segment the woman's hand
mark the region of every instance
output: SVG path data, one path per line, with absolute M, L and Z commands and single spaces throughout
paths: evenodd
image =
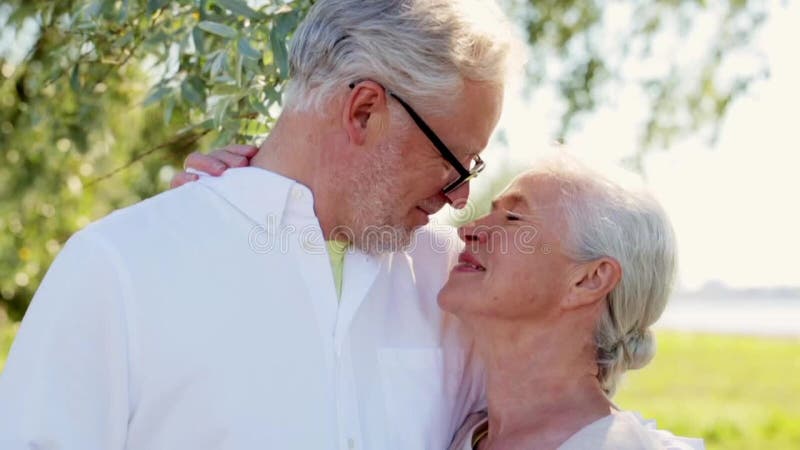
M 184 165 L 185 169 L 191 169 L 209 174 L 213 176 L 219 176 L 226 170 L 230 168 L 249 166 L 251 158 L 257 153 L 258 148 L 250 145 L 239 145 L 233 144 L 213 151 L 207 155 L 196 152 L 191 153 L 186 159 Z M 170 187 L 175 188 L 187 183 L 198 179 L 198 175 L 185 170 L 176 174 L 171 180 Z

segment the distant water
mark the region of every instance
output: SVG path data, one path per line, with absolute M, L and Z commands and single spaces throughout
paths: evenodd
M 677 296 L 671 299 L 664 313 L 654 328 L 673 330 L 740 334 L 755 335 L 800 337 L 800 298 L 721 298 L 681 297 Z

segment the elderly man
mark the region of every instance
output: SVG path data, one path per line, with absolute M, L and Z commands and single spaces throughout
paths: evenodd
M 110 215 L 73 236 L 51 267 L 28 310 L 0 381 L 0 448 L 7 450 L 37 448 L 88 450 L 139 449 L 444 449 L 466 415 L 484 406 L 482 372 L 472 359 L 472 346 L 452 317 L 439 311 L 435 298 L 457 251 L 455 236 L 449 246 L 429 230 L 414 234 L 445 203 L 461 204 L 468 194 L 468 181 L 484 166 L 478 155 L 486 145 L 500 112 L 508 42 L 500 15 L 492 3 L 443 0 L 319 0 L 295 34 L 290 57 L 293 75 L 282 114 L 249 168 L 233 169 L 220 178 L 206 178 Z

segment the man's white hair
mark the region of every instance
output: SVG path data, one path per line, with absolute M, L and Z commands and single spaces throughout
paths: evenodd
M 505 80 L 512 41 L 509 25 L 495 2 L 491 0 L 320 0 L 312 8 L 293 36 L 290 51 L 290 79 L 286 94 L 286 108 L 298 110 L 320 109 L 337 89 L 346 89 L 350 83 L 364 79 L 375 80 L 415 105 L 437 106 L 443 114 L 464 80 L 494 82 L 502 85 Z
M 597 348 L 598 379 L 607 395 L 613 395 L 621 376 L 626 370 L 640 368 L 649 363 L 655 353 L 655 341 L 649 327 L 662 315 L 671 291 L 676 269 L 676 242 L 671 224 L 660 204 L 637 180 L 620 170 L 610 176 L 588 167 L 573 157 L 560 152 L 547 158 L 533 170 L 551 176 L 559 181 L 561 189 L 561 206 L 567 222 L 568 233 L 564 242 L 567 255 L 577 261 L 590 261 L 605 257 L 614 258 L 622 268 L 622 277 L 617 286 L 607 295 L 607 306 L 595 329 L 595 341 Z

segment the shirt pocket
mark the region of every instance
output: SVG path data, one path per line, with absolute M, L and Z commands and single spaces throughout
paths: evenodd
M 457 367 L 448 367 L 441 348 L 384 348 L 378 350 L 378 355 L 388 428 L 387 448 L 398 449 L 441 450 L 447 448 L 453 434 L 452 425 L 459 379 Z

